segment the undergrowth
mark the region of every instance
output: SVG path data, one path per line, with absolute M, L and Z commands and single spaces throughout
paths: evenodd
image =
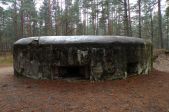
M 13 57 L 11 53 L 7 53 L 7 54 L 0 55 L 0 66 L 12 65 L 13 61 Z

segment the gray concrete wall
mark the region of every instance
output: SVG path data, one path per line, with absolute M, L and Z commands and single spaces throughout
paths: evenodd
M 36 79 L 56 79 L 62 76 L 60 72 L 59 73 L 61 67 L 78 66 L 82 67 L 81 73 L 84 74 L 85 79 L 96 80 L 109 80 L 121 78 L 125 78 L 130 75 L 147 74 L 151 71 L 152 67 L 152 44 L 148 42 L 142 43 L 132 43 L 114 43 L 108 44 L 104 43 L 96 44 L 73 44 L 69 45 L 69 44 L 63 45 L 65 44 L 59 45 L 51 44 L 40 45 L 37 43 L 32 43 L 28 45 L 22 45 L 14 44 L 14 67 L 15 75 L 20 75 Z

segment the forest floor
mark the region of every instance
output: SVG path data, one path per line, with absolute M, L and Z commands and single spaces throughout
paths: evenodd
M 81 81 L 80 80 L 76 81 L 54 80 L 53 81 L 47 80 L 36 80 L 25 78 L 17 78 L 12 74 L 13 72 L 12 67 L 0 67 L 0 112 L 169 112 L 169 71 L 168 73 L 169 65 L 169 57 L 166 51 L 160 52 L 161 53 L 157 53 L 156 56 L 154 65 L 155 69 L 151 73 L 150 75 L 143 75 L 130 77 L 125 80 L 103 81 L 99 82 Z

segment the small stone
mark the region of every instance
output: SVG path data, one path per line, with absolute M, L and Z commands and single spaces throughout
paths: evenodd
M 33 88 L 29 85 L 27 85 L 26 88 Z
M 3 84 L 2 87 L 7 87 L 9 85 L 7 84 Z

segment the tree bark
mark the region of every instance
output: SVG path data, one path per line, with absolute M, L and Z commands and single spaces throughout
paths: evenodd
M 154 42 L 154 29 L 153 26 L 154 28 L 153 21 L 152 11 L 150 12 L 151 24 L 151 40 L 153 44 Z
M 24 18 L 23 9 L 21 9 L 20 13 L 21 25 L 20 23 L 21 31 L 21 36 L 23 39 L 24 33 Z M 21 8 L 23 5 L 23 0 L 21 0 Z
M 27 35 L 28 37 L 32 36 L 31 25 L 31 19 L 30 14 L 31 13 L 27 12 Z
M 127 2 L 128 1 L 124 0 L 124 25 L 125 35 L 128 36 L 129 36 L 129 27 L 128 20 L 127 7 Z
M 107 10 L 108 16 L 107 14 L 108 18 L 107 16 L 108 20 L 108 29 L 107 27 L 108 31 L 108 35 L 112 35 L 112 22 L 110 18 L 109 7 L 109 1 L 107 4 Z
M 139 27 L 138 25 L 139 33 L 139 38 L 142 38 L 142 34 L 141 29 L 142 29 L 141 24 L 141 0 L 138 0 L 138 4 L 139 10 L 138 8 L 139 18 Z
M 86 33 L 86 14 L 87 12 L 84 4 L 83 11 L 83 35 L 87 34 Z M 84 0 L 83 3 L 85 2 Z
M 96 24 L 95 22 L 96 26 L 96 35 L 100 34 L 99 33 L 99 27 L 98 29 L 99 25 L 99 21 L 98 23 L 99 19 L 99 4 L 98 0 L 96 0 L 97 9 L 96 10 Z
M 169 17 L 167 15 L 167 44 L 166 42 L 167 46 L 166 48 L 169 49 Z
M 129 29 L 129 35 L 132 36 L 132 31 L 131 20 L 130 7 L 130 1 L 128 0 L 128 17 Z
M 19 39 L 18 32 L 18 28 L 17 15 L 17 4 L 16 0 L 14 2 L 14 18 L 13 16 L 14 25 L 15 39 Z
M 48 24 L 47 22 L 48 26 L 48 30 L 47 28 L 48 32 L 48 35 L 51 35 L 52 33 L 52 29 L 51 16 L 51 2 L 52 1 L 48 0 Z
M 165 47 L 163 45 L 163 41 L 162 28 L 162 23 L 161 10 L 161 0 L 158 0 L 158 16 L 159 30 L 159 34 L 160 44 L 160 48 L 161 48 Z

